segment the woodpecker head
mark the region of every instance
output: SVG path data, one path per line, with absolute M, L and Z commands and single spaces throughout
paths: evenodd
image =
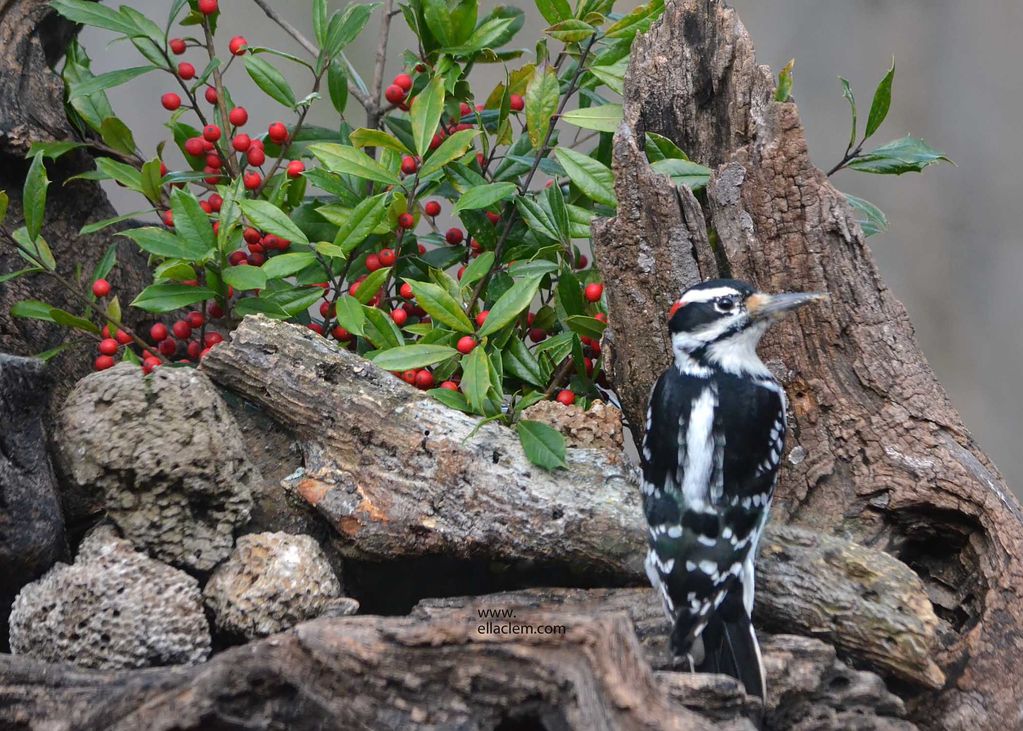
M 758 343 L 771 324 L 779 320 L 788 312 L 826 296 L 818 293 L 793 293 L 771 294 L 758 292 L 746 282 L 728 279 L 705 281 L 687 289 L 669 310 L 669 325 L 676 364 L 683 372 L 706 375 L 714 368 L 737 374 L 770 375 L 756 353 Z

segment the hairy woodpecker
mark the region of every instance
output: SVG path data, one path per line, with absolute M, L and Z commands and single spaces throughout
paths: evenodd
M 759 646 L 750 619 L 754 593 L 754 557 L 771 503 L 786 433 L 785 392 L 757 355 L 756 347 L 769 326 L 786 312 L 822 297 L 811 293 L 764 294 L 739 280 L 710 280 L 687 289 L 668 314 L 675 363 L 659 377 L 650 395 L 642 453 L 642 489 L 645 514 L 649 525 L 649 548 L 645 565 L 652 585 L 659 591 L 672 626 L 671 648 L 678 661 L 687 660 L 691 670 L 728 674 L 742 681 L 748 693 L 766 696 Z

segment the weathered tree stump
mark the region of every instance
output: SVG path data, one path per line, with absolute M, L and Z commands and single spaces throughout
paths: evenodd
M 663 19 L 635 43 L 625 86 L 625 117 L 614 144 L 618 215 L 595 226 L 595 257 L 607 281 L 611 328 L 608 337 L 618 358 L 613 372 L 627 418 L 638 428 L 651 380 L 670 362 L 664 314 L 683 288 L 705 277 L 732 276 L 747 279 L 768 290 L 821 291 L 830 295 L 830 303 L 807 309 L 768 336 L 762 351 L 789 393 L 793 421 L 774 516 L 853 538 L 896 555 L 918 572 L 944 625 L 941 664 L 948 677 L 944 690 L 919 701 L 917 720 L 948 729 L 1002 728 L 1023 725 L 1023 675 L 1015 671 L 1023 636 L 1023 511 L 997 471 L 972 440 L 916 344 L 906 312 L 885 287 L 845 198 L 811 162 L 795 103 L 773 101 L 774 85 L 768 68 L 756 64 L 752 42 L 734 11 L 718 0 L 669 0 Z M 661 133 L 715 172 L 701 200 L 650 169 L 643 149 L 645 132 Z

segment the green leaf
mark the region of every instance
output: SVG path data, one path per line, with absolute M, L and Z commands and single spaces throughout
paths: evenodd
M 587 70 L 594 76 L 605 83 L 611 90 L 619 94 L 624 94 L 624 79 L 628 63 L 628 58 L 618 60 L 615 63 L 604 65 L 593 64 Z
M 34 266 L 42 265 L 47 270 L 52 271 L 56 269 L 56 263 L 50 248 L 42 236 L 37 236 L 34 240 L 30 239 L 26 228 L 22 227 L 15 230 L 12 235 L 16 243 L 20 245 L 18 252 L 20 256 Z
M 50 182 L 48 178 L 42 154 L 34 156 L 25 180 L 23 191 L 23 212 L 29 239 L 35 241 L 39 236 L 44 222 L 47 191 Z
M 517 17 L 503 17 L 495 16 L 489 18 L 478 27 L 474 31 L 467 41 L 460 46 L 448 49 L 449 53 L 456 56 L 468 56 L 484 49 L 499 47 L 507 39 L 510 29 L 517 24 L 521 24 Z
M 56 347 L 39 353 L 34 356 L 34 357 L 43 361 L 48 362 L 65 350 L 70 347 L 72 343 L 66 342 Z
M 409 280 L 418 305 L 424 309 L 435 321 L 448 326 L 459 332 L 470 334 L 474 332 L 474 328 L 458 301 L 444 288 L 435 284 Z
M 451 213 L 455 215 L 464 210 L 472 210 L 488 208 L 499 202 L 507 199 L 515 195 L 518 189 L 516 184 L 507 182 L 491 183 L 483 186 L 471 188 L 459 198 Z
M 526 119 L 529 138 L 534 148 L 538 148 L 544 143 L 549 130 L 552 116 L 556 113 L 560 94 L 558 79 L 555 71 L 552 67 L 537 68 L 527 87 L 524 97 Z
M 675 184 L 689 187 L 692 191 L 697 191 L 705 187 L 709 180 L 712 171 L 706 167 L 687 160 L 673 159 L 665 159 L 651 164 L 651 168 L 656 172 L 670 177 Z
M 50 314 L 53 322 L 60 325 L 84 331 L 98 334 L 100 331 L 99 327 L 89 320 L 77 316 L 58 308 L 50 308 Z
M 546 388 L 546 379 L 538 361 L 523 341 L 514 336 L 502 352 L 502 359 L 505 373 L 540 388 Z
M 857 218 L 865 237 L 868 237 L 886 231 L 888 227 L 888 220 L 883 211 L 868 201 L 849 194 L 844 194 L 854 211 L 859 214 Z
M 597 30 L 591 25 L 581 20 L 575 19 L 567 19 L 549 27 L 545 32 L 552 37 L 565 43 L 575 43 L 588 38 L 594 34 Z
M 25 268 L 4 274 L 0 274 L 0 284 L 10 281 L 31 273 L 37 273 L 45 270 L 35 266 Z
M 112 9 L 91 0 L 51 0 L 50 6 L 67 19 L 81 24 L 104 29 L 127 35 L 131 35 L 137 32 L 136 26 L 125 16 Z
M 37 141 L 32 143 L 27 157 L 33 157 L 38 154 L 50 159 L 56 159 L 73 150 L 85 147 L 84 143 L 69 141 L 55 141 L 41 142 Z
M 511 322 L 529 307 L 539 288 L 543 276 L 534 276 L 518 281 L 494 303 L 483 325 L 479 331 L 479 336 L 484 337 L 495 333 Z
M 402 142 L 392 135 L 381 130 L 373 129 L 361 128 L 353 131 L 349 136 L 352 145 L 358 148 L 373 147 L 377 148 L 390 149 L 404 155 L 411 155 L 412 153 Z
M 103 256 L 97 264 L 93 272 L 92 281 L 106 277 L 116 264 L 117 250 L 117 243 L 109 245 Z
M 779 72 L 778 82 L 774 96 L 774 100 L 778 102 L 788 102 L 791 98 L 791 92 L 793 84 L 793 71 L 795 59 L 791 59 Z
M 559 241 L 559 232 L 550 211 L 540 202 L 527 196 L 516 198 L 516 208 L 530 230 L 553 241 Z
M 228 267 L 223 270 L 222 275 L 223 281 L 240 291 L 261 290 L 266 287 L 267 276 L 261 268 L 242 263 L 242 264 Z
M 335 244 L 341 248 L 345 255 L 349 254 L 365 241 L 384 220 L 387 214 L 386 196 L 381 194 L 363 200 L 354 208 L 346 219 L 340 223 L 335 239 Z
M 327 0 L 314 0 L 312 14 L 312 23 L 316 39 L 321 48 L 325 45 L 329 20 L 327 16 Z
M 866 124 L 865 139 L 871 137 L 882 124 L 887 116 L 890 107 L 895 67 L 895 62 L 893 56 L 891 66 L 876 88 Z
M 604 36 L 608 38 L 621 39 L 631 42 L 638 33 L 644 32 L 663 14 L 664 6 L 664 0 L 651 0 L 651 1 L 632 10 L 605 30 Z
M 475 258 L 470 263 L 466 268 L 460 281 L 461 287 L 467 287 L 482 279 L 493 266 L 495 261 L 495 256 L 493 252 L 489 251 L 485 251 Z
M 127 237 L 136 243 L 142 250 L 159 257 L 197 261 L 203 258 L 209 251 L 202 242 L 182 236 L 177 236 L 164 228 L 156 227 L 142 227 L 144 228 L 129 229 L 118 233 L 117 235 Z
M 593 338 L 600 338 L 606 327 L 605 323 L 600 321 L 595 318 L 583 315 L 574 315 L 567 318 L 566 323 L 570 330 L 577 333 L 582 336 Z
M 465 42 L 471 35 L 476 25 L 478 15 L 477 0 L 422 0 L 422 13 L 427 27 L 436 40 L 444 47 L 455 47 Z
M 569 111 L 560 116 L 562 120 L 580 128 L 605 132 L 615 132 L 623 120 L 623 108 L 621 104 L 605 104 L 600 106 L 586 108 Z
M 948 157 L 928 145 L 921 139 L 908 136 L 884 145 L 871 152 L 859 155 L 850 162 L 848 167 L 863 172 L 878 174 L 889 174 L 898 175 L 908 172 L 920 172 L 926 167 L 939 161 L 952 162 Z
M 257 200 L 242 200 L 239 205 L 247 219 L 257 228 L 298 244 L 308 244 L 309 240 L 297 225 L 278 207 L 269 201 Z
M 153 65 L 147 65 L 116 70 L 87 78 L 79 83 L 72 83 L 70 87 L 68 100 L 72 101 L 90 96 L 97 93 L 123 84 L 156 69 Z
M 577 277 L 568 269 L 562 271 L 558 278 L 557 289 L 558 302 L 567 316 L 580 315 L 587 311 L 583 298 L 582 287 Z
M 327 79 L 328 91 L 331 102 L 338 114 L 343 116 L 346 109 L 348 97 L 348 77 L 343 64 L 339 60 L 335 60 L 330 63 L 328 70 Z
M 24 300 L 16 303 L 11 307 L 10 312 L 12 316 L 23 318 L 40 320 L 50 322 L 54 322 L 52 314 L 52 306 L 44 302 L 36 300 Z
M 177 284 L 155 284 L 149 286 L 140 293 L 131 304 L 147 312 L 158 313 L 171 311 L 206 300 L 213 299 L 217 296 L 215 292 L 205 287 L 190 286 Z
M 552 427 L 544 423 L 530 420 L 520 420 L 515 426 L 525 455 L 530 462 L 545 469 L 552 470 L 559 467 L 567 468 L 565 439 L 561 433 Z
M 327 58 L 332 59 L 336 56 L 348 45 L 358 37 L 368 22 L 373 11 L 380 3 L 370 3 L 366 4 L 350 3 L 345 9 L 343 13 L 335 14 L 330 20 L 326 34 L 326 39 L 323 46 Z
M 610 169 L 598 161 L 569 148 L 559 147 L 555 153 L 557 158 L 574 184 L 585 194 L 594 201 L 613 207 L 617 204 L 613 188 L 613 176 Z
M 843 90 L 843 97 L 847 99 L 850 105 L 851 111 L 851 131 L 847 149 L 851 150 L 856 144 L 858 120 L 857 119 L 857 111 L 856 102 L 851 87 L 850 82 L 843 77 L 839 77 Z
M 249 297 L 239 300 L 234 307 L 234 313 L 238 316 L 243 316 L 251 314 L 262 314 L 272 319 L 287 319 L 291 316 L 285 308 L 279 303 L 267 296 L 261 296 L 259 297 Z
M 464 156 L 475 139 L 481 132 L 477 129 L 461 130 L 448 137 L 444 141 L 429 157 L 420 169 L 420 179 L 425 178 L 440 170 L 449 163 Z
M 552 25 L 572 17 L 572 11 L 567 0 L 535 0 L 536 7 L 547 22 Z
M 215 245 L 215 238 L 210 219 L 200 206 L 198 201 L 194 195 L 184 189 L 175 188 L 171 195 L 171 204 L 174 220 L 174 226 L 177 237 L 185 241 L 188 248 L 196 250 L 202 249 L 202 254 L 194 259 L 203 258 Z
M 349 295 L 345 294 L 338 298 L 336 304 L 336 318 L 339 325 L 355 335 L 361 336 L 365 335 L 365 329 L 366 317 L 363 308 L 357 300 Z
M 458 351 L 452 347 L 432 344 L 414 344 L 378 352 L 372 359 L 377 366 L 387 371 L 401 371 L 421 368 L 433 365 L 458 355 Z
M 467 413 L 473 413 L 464 394 L 458 391 L 454 391 L 444 388 L 436 388 L 428 391 L 427 393 L 445 406 Z
M 410 119 L 416 154 L 422 157 L 429 150 L 429 146 L 438 127 L 444 108 L 445 93 L 444 78 L 438 75 L 432 78 L 425 88 L 413 100 L 410 110 Z
M 316 261 L 316 256 L 311 252 L 293 252 L 274 256 L 265 262 L 261 268 L 268 279 L 286 277 L 298 272 Z
M 491 378 L 491 364 L 484 348 L 477 347 L 461 361 L 463 373 L 461 387 L 471 408 L 477 413 L 485 413 L 485 409 L 488 399 L 488 394 L 492 385 Z
M 282 74 L 270 63 L 255 55 L 245 55 L 245 69 L 258 87 L 274 100 L 291 109 L 296 106 L 296 99 L 293 91 Z
M 372 307 L 362 307 L 366 320 L 365 335 L 378 349 L 396 348 L 403 344 L 403 337 L 391 318 L 378 308 Z
M 102 121 L 100 132 L 102 138 L 105 144 L 114 149 L 127 155 L 134 154 L 136 147 L 135 141 L 131 131 L 123 121 L 116 117 L 108 117 Z
M 389 185 L 400 185 L 400 181 L 397 176 L 361 151 L 351 146 L 332 143 L 320 143 L 309 146 L 309 152 L 322 162 L 328 170 L 336 173 L 352 175 L 368 180 L 379 182 Z
M 357 289 L 354 296 L 360 303 L 365 304 L 375 296 L 387 279 L 390 273 L 390 268 L 386 267 L 377 270 L 369 274 L 362 282 Z
M 0 190 L 0 223 L 3 223 L 6 217 L 9 207 L 9 195 L 4 191 Z

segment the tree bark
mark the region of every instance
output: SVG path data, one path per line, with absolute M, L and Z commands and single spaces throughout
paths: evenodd
M 493 423 L 474 432 L 478 419 L 455 412 L 356 355 L 337 347 L 305 328 L 256 316 L 246 318 L 229 341 L 212 348 L 200 367 L 217 383 L 256 404 L 298 438 L 304 454 L 304 469 L 283 481 L 286 487 L 313 505 L 337 532 L 342 551 L 355 558 L 404 562 L 431 555 L 532 565 L 531 577 L 543 581 L 547 573 L 588 583 L 647 583 L 642 564 L 647 537 L 634 470 L 617 452 L 588 449 L 568 449 L 570 470 L 545 471 L 528 464 L 512 430 Z M 828 640 L 850 656 L 885 675 L 928 688 L 941 687 L 944 677 L 932 659 L 939 625 L 919 579 L 908 567 L 886 554 L 847 541 L 793 528 L 772 527 L 765 537 L 759 565 L 758 620 L 787 632 L 799 631 Z
M 55 69 L 78 28 L 59 17 L 46 0 L 0 0 L 0 188 L 10 196 L 11 203 L 5 227 L 12 231 L 23 224 L 21 193 L 29 163 L 25 158 L 33 142 L 77 139 L 64 111 L 64 86 Z M 88 278 L 111 243 L 114 229 L 88 236 L 77 235 L 83 225 L 117 215 L 98 183 L 82 180 L 67 182 L 72 176 L 92 168 L 92 160 L 85 152 L 72 152 L 47 165 L 50 180 L 46 220 L 42 234 L 52 249 L 61 275 L 74 280 L 77 266 Z M 44 322 L 10 317 L 8 311 L 13 304 L 24 299 L 38 299 L 75 313 L 82 306 L 51 278 L 37 274 L 0 283 L 0 351 L 32 356 L 68 341 L 68 329 Z M 152 280 L 145 256 L 127 239 L 118 246 L 118 264 L 108 278 L 123 305 Z M 80 341 L 52 362 L 48 372 L 54 383 L 52 402 L 59 404 L 74 382 L 89 372 L 94 355 L 92 341 Z M 24 268 L 29 265 L 7 244 L 0 245 L 0 274 Z
M 683 288 L 701 279 L 722 276 L 742 277 L 769 291 L 808 290 L 829 293 L 831 302 L 803 310 L 768 336 L 761 351 L 790 394 L 792 425 L 774 517 L 853 537 L 901 558 L 918 572 L 943 623 L 944 646 L 940 662 L 949 679 L 943 691 L 922 698 L 915 711 L 919 720 L 944 729 L 1004 728 L 1023 724 L 1023 676 L 1016 671 L 1023 641 L 1023 512 L 995 467 L 972 440 L 916 344 L 906 312 L 885 287 L 846 200 L 811 162 L 795 103 L 774 101 L 770 70 L 756 64 L 751 40 L 735 13 L 717 0 L 669 0 L 663 20 L 635 43 L 625 86 L 625 117 L 613 143 L 618 215 L 595 226 L 595 256 L 609 287 L 610 337 L 617 358 L 613 376 L 629 421 L 639 429 L 650 383 L 670 361 L 664 314 Z M 650 169 L 643 150 L 645 132 L 662 134 L 714 171 L 703 202 Z

